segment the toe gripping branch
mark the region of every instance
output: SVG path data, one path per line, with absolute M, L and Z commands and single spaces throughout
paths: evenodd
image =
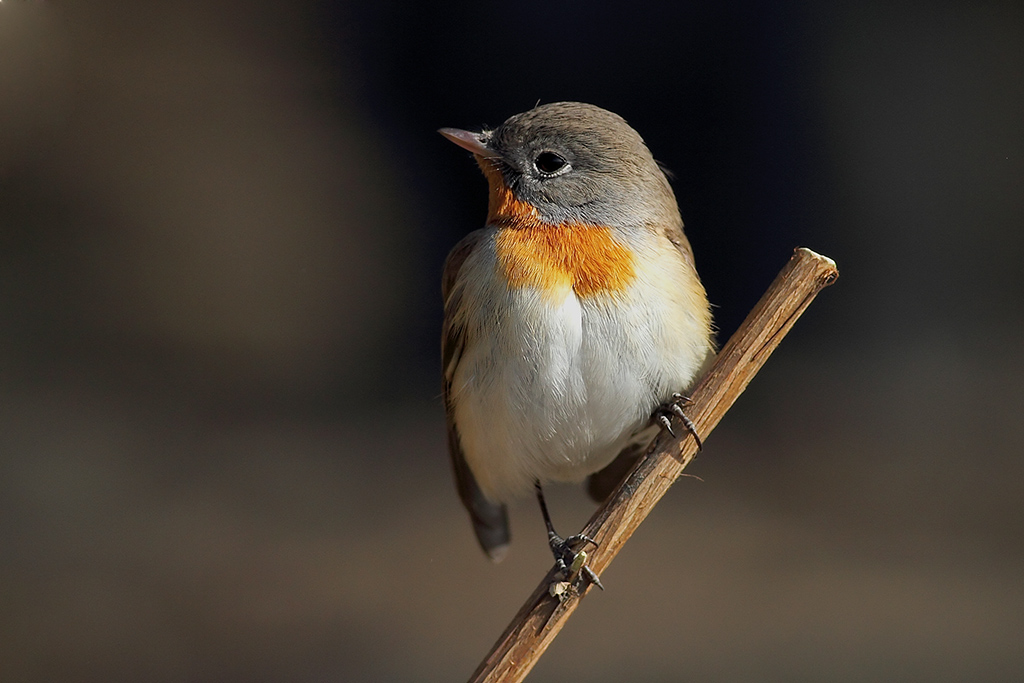
M 587 554 L 582 548 L 589 544 L 597 547 L 598 543 L 587 535 L 577 534 L 564 539 L 555 532 L 547 507 L 542 488 L 538 480 L 535 485 L 538 500 L 547 531 L 549 545 L 555 560 L 555 565 L 564 581 L 571 585 L 576 585 L 581 578 L 603 590 L 605 590 L 598 576 L 586 564 Z M 580 550 L 574 550 L 578 545 Z
M 702 441 L 694 424 L 685 413 L 683 407 L 691 403 L 691 399 L 679 393 L 673 393 L 671 399 L 657 408 L 654 413 L 654 417 L 660 425 L 674 437 L 676 434 L 672 427 L 671 417 L 676 416 L 686 429 L 693 437 L 700 451 L 702 448 Z

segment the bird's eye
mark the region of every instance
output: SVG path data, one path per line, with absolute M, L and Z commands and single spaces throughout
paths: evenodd
M 566 160 L 554 152 L 546 151 L 539 154 L 536 158 L 534 163 L 538 171 L 544 174 L 551 175 L 559 172 L 566 168 L 568 164 Z

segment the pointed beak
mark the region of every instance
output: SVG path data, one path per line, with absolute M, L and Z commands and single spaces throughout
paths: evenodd
M 492 158 L 498 156 L 496 153 L 488 148 L 485 142 L 485 135 L 481 133 L 476 133 L 454 128 L 440 128 L 438 132 L 452 142 L 478 156 L 486 158 Z

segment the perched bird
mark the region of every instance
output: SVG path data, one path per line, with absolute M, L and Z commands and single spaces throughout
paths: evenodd
M 682 397 L 714 355 L 711 314 L 670 184 L 638 133 L 616 114 L 586 103 L 562 102 L 535 107 L 481 133 L 443 127 L 439 133 L 473 154 L 490 187 L 486 226 L 464 237 L 447 256 L 443 277 L 444 318 L 442 340 L 443 384 L 450 452 L 459 493 L 483 550 L 496 562 L 505 555 L 510 539 L 505 503 L 536 489 L 557 564 L 569 564 L 582 537 L 560 538 L 554 531 L 543 499 L 542 482 L 577 482 L 593 474 L 589 491 L 600 500 L 608 494 L 661 426 L 670 429 L 674 414 L 699 438 L 680 407 Z

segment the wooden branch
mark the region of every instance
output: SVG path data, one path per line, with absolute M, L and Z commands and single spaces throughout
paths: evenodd
M 839 274 L 834 261 L 800 247 L 782 270 L 740 327 L 719 354 L 714 364 L 692 392 L 692 401 L 686 410 L 704 441 L 821 289 L 833 283 Z M 635 530 L 697 453 L 696 443 L 686 430 L 678 428 L 679 436 L 673 438 L 664 433 L 651 444 L 646 454 L 586 525 L 583 532 L 600 544 L 589 553 L 588 565 L 599 575 L 609 564 Z M 472 677 L 470 683 L 509 683 L 522 681 L 558 633 L 590 586 L 580 592 L 572 587 L 554 598 L 552 587 L 566 588 L 551 569 L 519 611 Z

